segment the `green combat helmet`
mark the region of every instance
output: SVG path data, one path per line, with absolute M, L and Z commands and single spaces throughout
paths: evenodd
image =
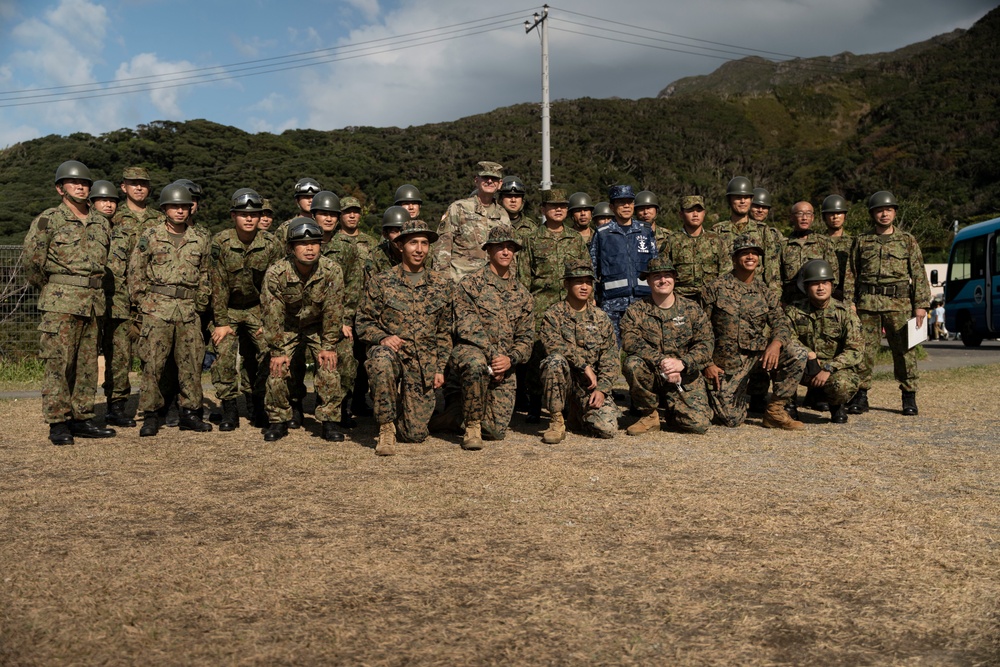
M 498 195 L 511 194 L 520 195 L 524 196 L 526 192 L 525 186 L 519 177 L 511 175 L 504 177 L 498 190 Z
M 403 224 L 411 219 L 408 211 L 401 206 L 395 205 L 387 208 L 383 214 L 381 228 L 384 230 L 394 228 L 402 228 Z
M 289 229 L 286 242 L 290 244 L 301 242 L 320 241 L 323 236 L 323 230 L 312 220 L 305 217 L 298 217 L 291 220 L 289 224 Z
M 596 220 L 604 218 L 614 218 L 614 214 L 609 202 L 599 202 L 594 206 L 592 214 L 592 219 L 596 221 Z
M 162 189 L 160 193 L 159 204 L 161 208 L 165 205 L 170 204 L 186 204 L 190 205 L 195 203 L 190 189 L 182 183 L 176 182 L 168 185 Z
M 748 178 L 741 176 L 737 176 L 730 180 L 727 186 L 726 196 L 753 196 L 753 187 L 751 182 Z
M 844 197 L 838 194 L 831 194 L 824 199 L 821 206 L 821 213 L 846 213 L 849 209 L 848 203 Z
M 92 201 L 101 198 L 118 200 L 119 196 L 118 188 L 112 183 L 106 180 L 99 180 L 93 182 L 88 199 Z
M 314 195 L 322 190 L 322 188 L 318 182 L 313 178 L 305 177 L 296 182 L 294 189 L 295 197 Z
M 773 205 L 770 193 L 765 189 L 761 187 L 753 188 L 752 201 L 752 205 L 768 207 L 770 209 Z
M 569 210 L 571 214 L 575 210 L 579 210 L 588 209 L 593 210 L 595 207 L 589 194 L 585 192 L 576 192 L 569 196 Z
M 326 211 L 341 214 L 341 200 L 336 194 L 330 191 L 318 191 L 313 195 L 313 199 L 310 208 L 310 212 L 321 211 Z
M 413 203 L 422 204 L 422 196 L 418 188 L 411 184 L 404 184 L 395 190 L 394 200 L 394 204 L 398 205 L 402 203 Z
M 894 195 L 888 191 L 878 191 L 872 195 L 868 200 L 867 205 L 869 211 L 882 207 L 889 207 L 898 208 L 898 204 Z
M 658 202 L 658 198 L 656 194 L 648 190 L 643 190 L 635 194 L 634 206 L 637 208 L 644 206 L 652 206 L 659 210 L 660 206 Z
M 92 183 L 93 181 L 89 168 L 81 162 L 74 160 L 69 160 L 60 164 L 56 169 L 54 182 L 57 186 L 63 179 L 76 179 L 85 180 Z
M 805 263 L 801 268 L 795 281 L 800 292 L 807 294 L 806 287 L 808 283 L 825 281 L 836 282 L 836 278 L 832 268 L 826 260 L 820 259 L 814 259 Z
M 257 212 L 263 211 L 263 201 L 259 194 L 254 190 L 249 188 L 241 188 L 235 192 L 232 198 L 230 211 Z

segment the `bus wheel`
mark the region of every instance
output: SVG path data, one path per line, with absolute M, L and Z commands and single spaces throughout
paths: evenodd
M 975 332 L 973 323 L 971 318 L 966 317 L 959 326 L 959 330 L 962 342 L 965 347 L 979 347 L 983 340 L 983 336 Z

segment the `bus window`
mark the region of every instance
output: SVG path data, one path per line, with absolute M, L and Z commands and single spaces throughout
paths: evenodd
M 955 244 L 953 251 L 951 264 L 949 268 L 948 282 L 961 281 L 985 277 L 985 247 L 986 237 L 979 237 Z

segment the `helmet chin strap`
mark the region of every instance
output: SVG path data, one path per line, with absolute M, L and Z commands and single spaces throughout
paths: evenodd
M 79 205 L 85 204 L 89 204 L 89 199 L 85 197 L 78 197 L 74 195 L 68 193 L 65 195 L 75 203 Z

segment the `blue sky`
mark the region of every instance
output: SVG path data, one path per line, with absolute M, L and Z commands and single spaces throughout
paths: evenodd
M 405 126 L 452 120 L 507 105 L 540 100 L 538 37 L 524 32 L 523 21 L 541 7 L 527 2 L 472 3 L 458 0 L 366 0 L 277 2 L 258 0 L 240 2 L 167 0 L 0 0 L 0 147 L 40 136 L 81 131 L 97 134 L 159 120 L 207 119 L 253 132 L 279 132 L 291 128 L 336 129 L 354 125 Z M 560 0 L 550 12 L 551 99 L 587 97 L 651 97 L 677 78 L 711 72 L 727 59 L 769 51 L 774 58 L 888 51 L 957 28 L 967 28 L 997 4 L 992 0 L 701 0 L 692 3 L 671 0 Z

